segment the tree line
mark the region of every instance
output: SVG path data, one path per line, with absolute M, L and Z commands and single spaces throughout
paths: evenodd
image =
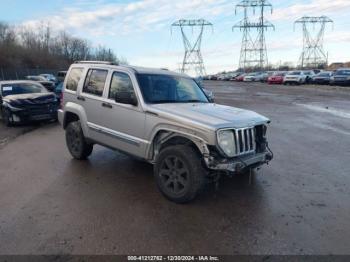
M 72 62 L 82 60 L 90 60 L 109 61 L 119 63 L 126 63 L 126 61 L 117 57 L 113 50 L 103 46 L 93 47 L 91 43 L 85 39 L 73 36 L 66 31 L 54 32 L 49 24 L 41 23 L 35 27 L 21 26 L 14 26 L 0 21 L 0 67 L 9 69 L 26 68 L 42 68 L 62 70 L 68 68 Z

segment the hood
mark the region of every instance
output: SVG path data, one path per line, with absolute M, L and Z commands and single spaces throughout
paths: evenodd
M 3 98 L 3 101 L 8 103 L 13 106 L 37 105 L 56 102 L 57 100 L 55 95 L 51 93 L 33 93 L 31 94 L 30 94 L 9 95 Z
M 161 104 L 151 105 L 150 108 L 160 116 L 168 118 L 179 119 L 179 121 L 189 123 L 194 122 L 203 126 L 214 129 L 225 128 L 240 128 L 257 125 L 269 122 L 269 119 L 252 111 L 221 105 L 206 103 L 183 103 L 179 104 Z

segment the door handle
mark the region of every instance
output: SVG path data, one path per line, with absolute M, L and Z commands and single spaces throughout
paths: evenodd
M 108 108 L 113 108 L 111 104 L 107 103 L 102 103 L 102 106 Z
M 85 98 L 81 96 L 78 96 L 77 99 L 81 101 L 85 101 Z

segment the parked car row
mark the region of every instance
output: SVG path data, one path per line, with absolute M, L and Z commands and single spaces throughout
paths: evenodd
M 287 72 L 281 71 L 256 72 L 248 73 L 230 73 L 226 75 L 222 74 L 218 76 L 208 76 L 203 79 L 206 80 L 224 80 L 228 81 L 249 82 L 265 82 L 269 84 L 286 84 L 284 85 L 293 84 L 299 85 L 302 84 L 318 84 L 335 85 L 339 85 L 350 86 L 350 68 L 342 68 L 335 71 L 304 70 L 296 70 Z
M 38 82 L 48 89 L 50 92 L 54 92 L 55 91 L 56 83 L 55 81 L 51 81 L 49 80 L 43 76 L 41 75 L 37 75 L 39 76 L 26 76 L 25 79 L 28 80 Z
M 4 81 L 0 82 L 0 113 L 3 123 L 7 126 L 11 126 L 13 125 L 27 122 L 49 120 L 53 120 L 57 119 L 57 112 L 59 104 L 58 100 L 55 94 L 51 92 L 41 84 L 38 82 L 27 80 L 20 81 Z
M 44 74 L 33 76 L 26 76 L 25 80 L 9 81 L 0 81 L 0 117 L 6 126 L 11 126 L 17 124 L 36 121 L 57 120 L 57 112 L 62 96 L 62 91 L 63 83 L 66 73 L 67 72 L 62 71 L 57 74 L 57 78 L 51 74 Z

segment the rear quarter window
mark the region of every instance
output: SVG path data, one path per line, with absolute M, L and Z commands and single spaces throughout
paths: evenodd
M 67 79 L 66 89 L 72 91 L 77 91 L 77 89 L 80 79 L 82 78 L 83 68 L 73 68 L 70 72 Z

